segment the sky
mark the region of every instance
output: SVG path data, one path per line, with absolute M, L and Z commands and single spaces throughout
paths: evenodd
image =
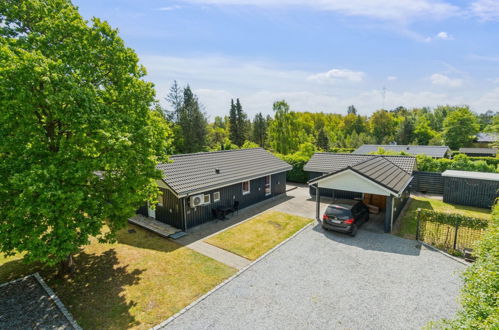
M 168 108 L 165 98 L 174 79 L 182 86 L 189 84 L 198 97 L 210 119 L 228 113 L 231 98 L 238 98 L 251 118 L 257 113 L 272 114 L 272 102 L 285 99 L 294 111 L 346 113 L 348 105 L 354 104 L 360 114 L 367 115 L 380 108 L 392 109 L 398 106 L 413 107 L 466 104 L 479 114 L 488 110 L 499 111 L 499 0 L 225 0 L 72 0 L 86 19 L 97 17 L 107 21 L 119 31 L 127 46 L 134 49 L 147 70 L 146 80 L 154 82 L 158 99 Z

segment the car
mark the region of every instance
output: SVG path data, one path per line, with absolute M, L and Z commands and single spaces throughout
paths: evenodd
M 362 201 L 352 200 L 341 200 L 329 205 L 323 215 L 322 227 L 327 230 L 331 230 L 344 233 L 347 233 L 354 237 L 357 233 L 358 227 L 369 220 L 369 209 Z

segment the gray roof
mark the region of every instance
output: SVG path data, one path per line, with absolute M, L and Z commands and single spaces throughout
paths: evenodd
M 476 137 L 476 141 L 478 142 L 491 143 L 498 141 L 499 141 L 499 133 L 490 133 L 480 132 L 482 133 L 477 133 Z
M 442 176 L 447 177 L 463 178 L 470 179 L 474 179 L 492 181 L 499 181 L 499 173 L 476 172 L 469 171 L 447 170 L 442 173 Z
M 349 166 L 353 166 L 367 160 L 380 157 L 388 160 L 408 173 L 412 173 L 415 169 L 416 163 L 416 159 L 411 156 L 389 156 L 348 154 L 334 153 L 328 153 L 315 153 L 304 167 L 304 171 L 328 173 L 339 171 Z
M 409 145 L 363 145 L 357 149 L 352 153 L 357 154 L 369 154 L 378 150 L 378 148 L 382 148 L 389 151 L 398 152 L 403 152 L 407 153 L 411 155 L 418 155 L 423 154 L 435 158 L 443 158 L 450 149 L 446 146 L 431 146 Z
M 262 148 L 252 148 L 250 149 L 242 149 L 213 152 L 206 152 L 187 154 L 183 154 L 170 156 L 171 163 L 160 164 L 156 167 L 163 171 L 163 181 L 179 196 L 183 196 L 190 195 L 260 177 L 268 175 L 291 170 L 292 166 L 281 160 Z M 219 169 L 219 174 L 216 173 L 216 169 Z
M 346 167 L 337 171 L 330 173 L 314 179 L 308 183 L 312 183 L 346 170 L 351 170 L 386 188 L 397 194 L 403 191 L 412 179 L 411 172 L 409 172 L 400 167 L 390 160 L 382 156 L 377 156 L 363 161 L 354 165 Z
M 471 154 L 495 154 L 497 153 L 497 149 L 493 148 L 460 148 L 459 151 L 460 153 Z

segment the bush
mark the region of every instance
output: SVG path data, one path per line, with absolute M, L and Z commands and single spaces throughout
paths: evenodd
M 497 172 L 497 166 L 486 163 L 484 160 L 474 161 L 470 160 L 470 158 L 463 154 L 459 154 L 461 155 L 456 155 L 454 159 L 449 159 L 443 158 L 439 159 L 435 159 L 425 155 L 417 155 L 417 166 L 419 171 L 434 172 L 443 172 L 446 170 L 461 170 L 465 171 L 488 172 Z
M 334 147 L 336 148 L 331 148 L 330 147 L 329 152 L 338 153 L 351 153 L 357 149 L 353 148 L 338 148 Z
M 308 174 L 302 169 L 305 165 L 310 159 L 310 157 L 302 156 L 304 155 L 294 154 L 283 155 L 281 154 L 275 154 L 275 155 L 289 164 L 293 167 L 292 170 L 287 172 L 287 181 L 291 182 L 304 183 L 308 182 Z
M 464 286 L 462 289 L 460 299 L 462 308 L 457 314 L 456 318 L 452 320 L 445 320 L 440 323 L 429 325 L 434 328 L 457 329 L 497 329 L 499 322 L 499 306 L 498 306 L 499 294 L 499 204 L 496 204 L 493 212 L 492 221 L 489 226 L 481 241 L 476 245 L 474 253 L 477 258 L 474 264 L 467 269 L 463 274 Z

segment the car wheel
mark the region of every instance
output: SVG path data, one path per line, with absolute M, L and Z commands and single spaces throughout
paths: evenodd
M 328 231 L 328 229 L 324 226 L 323 225 L 321 226 L 323 230 Z
M 358 228 L 356 224 L 354 224 L 352 228 L 352 231 L 350 232 L 350 236 L 354 237 L 355 236 L 356 236 Z

